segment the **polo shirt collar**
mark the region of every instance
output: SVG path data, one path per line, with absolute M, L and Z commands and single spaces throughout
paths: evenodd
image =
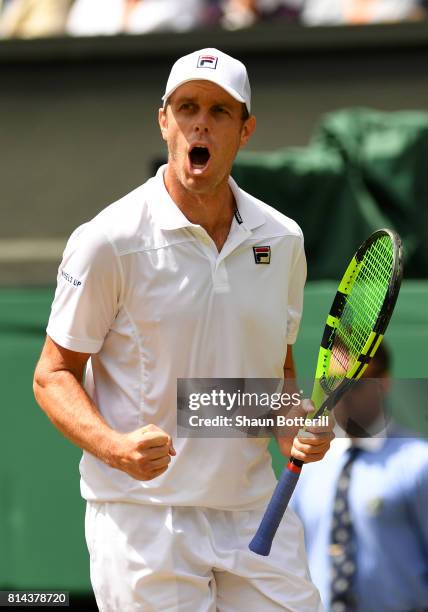
M 189 221 L 172 199 L 165 186 L 164 179 L 164 173 L 167 166 L 163 165 L 158 170 L 156 174 L 153 178 L 152 203 L 152 212 L 155 217 L 160 228 L 164 230 L 175 230 L 190 227 L 200 227 Z M 249 196 L 242 191 L 232 177 L 229 177 L 229 185 L 235 198 L 239 215 L 242 220 L 242 226 L 248 230 L 252 230 L 262 225 L 266 222 L 265 216 L 251 200 Z
M 262 211 L 261 211 L 252 200 L 253 198 L 240 189 L 235 180 L 230 176 L 228 181 L 236 202 L 238 211 L 244 225 L 248 230 L 252 230 L 266 223 L 266 218 Z
M 164 174 L 167 164 L 160 166 L 153 180 L 152 201 L 152 214 L 155 217 L 159 227 L 163 230 L 175 230 L 190 227 L 198 227 L 189 221 L 172 199 L 165 186 L 164 179 Z

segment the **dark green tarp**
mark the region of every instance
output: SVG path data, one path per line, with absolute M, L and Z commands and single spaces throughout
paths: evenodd
M 316 131 L 308 147 L 287 149 L 269 153 L 242 152 L 235 163 L 233 174 L 242 188 L 265 201 L 297 221 L 304 231 L 308 261 L 309 279 L 338 278 L 343 271 L 344 264 L 357 247 L 372 231 L 381 227 L 395 228 L 402 236 L 406 251 L 405 272 L 407 278 L 426 278 L 428 269 L 428 250 L 426 242 L 428 235 L 428 112 L 405 112 L 387 113 L 364 109 L 353 109 L 331 113 L 325 117 Z

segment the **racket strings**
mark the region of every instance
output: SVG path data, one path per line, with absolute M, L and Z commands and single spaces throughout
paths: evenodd
M 361 264 L 360 271 L 356 279 L 358 291 L 364 294 L 354 298 L 358 300 L 356 310 L 364 317 L 364 321 L 370 326 L 370 332 L 372 331 L 381 311 L 391 279 L 393 267 L 393 247 L 389 236 L 383 236 L 373 243 L 366 253 Z M 368 338 L 364 334 L 361 339 L 364 344 L 358 343 L 358 347 L 361 351 Z M 357 331 L 362 329 L 357 327 Z
M 389 236 L 383 235 L 373 242 L 364 255 L 340 318 L 331 349 L 331 355 L 328 372 L 327 383 L 330 390 L 334 390 L 353 367 L 361 354 L 377 321 L 383 305 L 392 275 L 394 255 L 392 242 Z

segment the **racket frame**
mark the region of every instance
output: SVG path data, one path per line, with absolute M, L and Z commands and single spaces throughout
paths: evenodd
M 384 228 L 374 232 L 359 248 L 350 262 L 338 288 L 327 318 L 322 338 L 317 364 L 314 385 L 311 398 L 315 405 L 315 410 L 306 417 L 310 419 L 326 415 L 355 382 L 361 377 L 379 347 L 389 322 L 398 297 L 403 273 L 402 262 L 402 244 L 399 236 L 394 230 Z M 343 380 L 333 392 L 329 393 L 323 383 L 330 363 L 331 349 L 343 310 L 346 304 L 347 297 L 351 291 L 360 268 L 365 254 L 371 245 L 383 235 L 389 235 L 393 248 L 393 254 L 392 271 L 390 280 L 381 309 L 373 329 L 353 367 L 346 375 Z
M 317 362 L 315 380 L 311 398 L 315 406 L 314 410 L 306 417 L 310 419 L 328 415 L 339 400 L 355 383 L 362 375 L 379 347 L 395 306 L 402 279 L 402 246 L 401 239 L 395 231 L 385 228 L 376 231 L 359 247 L 349 264 L 340 283 L 326 321 Z M 358 275 L 365 254 L 374 241 L 384 235 L 389 235 L 393 246 L 392 272 L 383 303 L 372 331 L 352 368 L 346 375 L 336 389 L 331 392 L 323 382 L 328 371 L 331 355 L 331 350 L 340 318 L 349 294 Z M 257 554 L 265 556 L 269 555 L 274 536 L 281 521 L 298 480 L 303 465 L 302 461 L 291 457 L 276 487 L 257 532 L 249 545 L 250 550 Z

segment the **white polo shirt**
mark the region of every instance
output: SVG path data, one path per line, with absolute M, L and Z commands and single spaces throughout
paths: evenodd
M 229 235 L 220 253 L 205 230 L 189 221 L 170 198 L 163 181 L 164 165 L 157 175 L 77 229 L 69 239 L 58 274 L 58 283 L 47 331 L 48 335 L 62 347 L 92 355 L 88 363 L 85 386 L 108 424 L 116 430 L 127 433 L 152 422 L 172 435 L 177 453 L 166 472 L 154 480 L 141 482 L 109 466 L 85 451 L 80 465 L 82 496 L 88 500 L 201 506 L 223 509 L 250 509 L 266 504 L 275 485 L 267 439 L 177 438 L 176 385 L 177 378 L 282 378 L 287 345 L 295 342 L 301 315 L 306 266 L 301 230 L 295 222 L 240 189 L 231 177 L 230 184 L 238 207 Z M 253 247 L 270 247 L 270 263 L 257 264 Z

